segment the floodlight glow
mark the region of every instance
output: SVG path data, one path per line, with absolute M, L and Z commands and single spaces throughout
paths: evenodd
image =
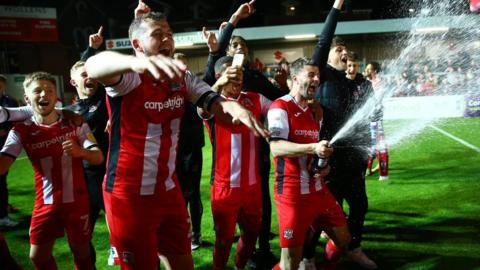
M 285 39 L 303 39 L 314 38 L 317 36 L 314 34 L 301 34 L 297 35 L 287 35 L 286 34 Z

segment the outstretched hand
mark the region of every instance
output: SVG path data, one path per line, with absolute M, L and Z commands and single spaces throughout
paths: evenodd
M 89 47 L 93 48 L 94 49 L 98 49 L 102 44 L 104 40 L 103 35 L 103 26 L 100 26 L 100 27 L 97 32 L 89 36 Z
M 235 101 L 226 101 L 229 102 L 229 107 L 226 111 L 231 115 L 233 124 L 238 124 L 242 123 L 246 126 L 253 132 L 256 137 L 261 136 L 265 138 L 269 138 L 270 134 L 266 128 L 256 119 L 252 112 L 248 110 L 237 102 Z
M 138 18 L 142 16 L 151 12 L 151 8 L 142 0 L 139 0 L 138 4 L 134 11 L 134 14 L 135 18 Z

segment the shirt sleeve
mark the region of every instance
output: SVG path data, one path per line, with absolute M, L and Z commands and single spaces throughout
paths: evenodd
M 271 108 L 268 112 L 267 118 L 268 120 L 268 127 L 269 131 L 271 134 L 271 139 L 283 139 L 288 140 L 289 130 L 288 115 L 287 111 L 282 108 L 274 107 L 276 108 Z
M 334 8 L 332 8 L 327 17 L 320 35 L 319 40 L 315 47 L 312 59 L 314 61 L 315 65 L 319 66 L 320 71 L 322 71 L 327 62 L 331 44 L 336 28 L 338 19 L 338 15 L 340 11 Z
M 201 96 L 202 97 L 205 93 L 209 92 L 213 92 L 210 86 L 205 82 L 193 74 L 189 71 L 187 71 L 185 75 L 185 82 L 187 90 L 187 99 L 192 103 L 196 105 Z
M 270 107 L 272 103 L 272 101 L 261 94 L 259 94 L 260 97 L 261 113 L 263 116 L 267 115 Z
M 9 130 L 8 136 L 4 145 L 1 151 L 0 150 L 0 154 L 9 156 L 15 159 L 19 156 L 23 148 L 22 141 L 21 143 L 21 138 L 17 131 L 13 130 Z
M 134 72 L 128 72 L 130 73 L 126 73 L 122 74 L 122 76 L 120 80 L 117 84 L 105 87 L 106 92 L 109 96 L 113 97 L 122 96 L 127 94 L 133 90 L 141 84 L 141 79 L 139 74 Z
M 91 47 L 89 45 L 84 52 L 82 52 L 80 59 L 80 61 L 84 61 L 86 62 L 91 56 L 95 55 L 96 51 L 97 50 Z
M 77 127 L 77 134 L 79 141 L 80 145 L 82 145 L 82 147 L 86 149 L 90 149 L 97 146 L 97 142 L 94 136 L 87 123 L 83 123 L 80 127 Z
M 30 106 L 26 106 L 11 108 L 5 108 L 0 106 L 0 123 L 2 123 L 8 121 L 23 121 L 33 116 L 33 110 Z

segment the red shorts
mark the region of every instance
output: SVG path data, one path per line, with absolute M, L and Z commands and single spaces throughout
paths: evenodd
M 233 239 L 237 222 L 243 230 L 257 234 L 261 231 L 262 208 L 262 197 L 259 184 L 252 187 L 244 188 L 234 188 L 218 186 L 213 185 L 211 188 L 211 205 L 214 222 L 214 227 L 217 239 L 222 240 L 229 240 Z
M 191 253 L 191 241 L 190 220 L 182 194 L 178 186 L 173 189 L 160 195 L 144 196 L 139 196 L 126 199 L 116 197 L 110 193 L 104 191 L 104 197 L 107 222 L 109 227 L 111 244 L 117 251 L 123 269 L 155 269 L 158 263 L 158 254 L 165 255 L 186 255 Z
M 285 248 L 303 246 L 307 230 L 311 226 L 316 230 L 327 227 L 338 227 L 346 225 L 345 215 L 338 203 L 330 192 L 324 190 L 310 194 L 304 195 L 293 198 L 289 196 L 275 194 L 275 202 L 276 200 L 279 227 L 280 247 Z
M 72 244 L 81 244 L 91 240 L 91 234 L 89 216 L 89 204 L 88 199 L 81 199 L 71 203 L 55 204 L 47 205 L 49 204 L 36 205 L 33 210 L 30 228 L 30 243 L 36 245 L 47 243 L 64 236 L 64 232 L 66 232 L 68 238 L 68 242 Z

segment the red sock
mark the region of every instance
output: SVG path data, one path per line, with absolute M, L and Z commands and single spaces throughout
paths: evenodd
M 239 268 L 244 268 L 247 263 L 248 259 L 252 257 L 253 251 L 254 253 L 257 238 L 256 234 L 251 235 L 253 234 L 248 235 L 247 233 L 243 233 L 240 237 L 239 241 L 238 241 L 235 261 L 235 265 Z
M 343 250 L 338 248 L 334 243 L 332 240 L 329 240 L 325 248 L 324 258 L 325 262 L 330 263 L 334 263 L 336 264 L 340 259 L 343 252 Z
M 271 269 L 274 270 L 281 270 L 280 263 L 278 263 Z
M 86 257 L 88 258 L 80 259 L 82 260 L 74 258 L 75 270 L 89 270 L 94 269 L 93 264 L 93 263 L 90 257 Z
M 217 238 L 215 245 L 213 255 L 213 269 L 225 269 L 227 265 L 228 259 L 230 252 L 232 244 L 232 241 L 219 241 Z

